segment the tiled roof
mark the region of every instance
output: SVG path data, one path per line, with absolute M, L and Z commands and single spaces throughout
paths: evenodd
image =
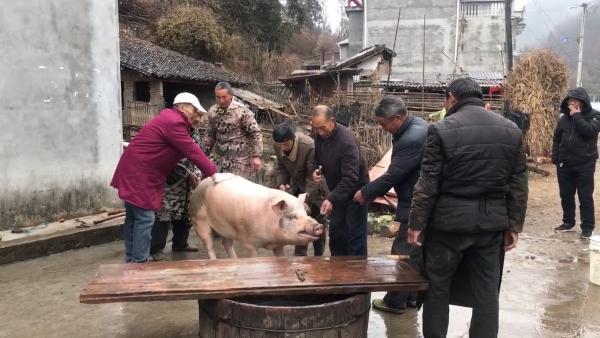
M 179 80 L 215 83 L 221 81 L 226 81 L 234 85 L 246 84 L 250 82 L 241 76 L 229 71 L 218 67 L 210 63 L 195 59 L 156 45 L 150 42 L 128 36 L 121 35 L 120 40 L 120 60 L 121 66 L 138 72 L 150 77 L 166 80 Z
M 502 83 L 504 79 L 504 75 L 500 72 L 468 72 L 459 74 L 437 73 L 425 73 L 425 87 L 430 88 L 445 88 L 455 79 L 463 77 L 469 77 L 475 80 L 483 87 L 488 87 L 498 85 Z M 394 75 L 394 79 L 390 80 L 389 87 L 395 87 L 420 88 L 422 85 L 422 73 L 404 73 L 402 74 Z M 385 85 L 385 81 L 381 81 L 381 85 Z

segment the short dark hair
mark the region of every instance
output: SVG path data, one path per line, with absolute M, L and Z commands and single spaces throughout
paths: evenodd
M 215 86 L 215 90 L 225 89 L 229 94 L 233 95 L 233 90 L 231 85 L 227 82 L 220 82 Z
M 273 141 L 277 143 L 281 143 L 295 138 L 295 129 L 293 125 L 291 123 L 287 122 L 283 122 L 275 126 L 272 134 L 273 140 Z
M 468 77 L 457 79 L 451 82 L 446 91 L 446 97 L 450 92 L 457 100 L 461 100 L 469 98 L 476 98 L 483 99 L 483 95 L 482 90 L 480 86 L 476 81 Z
M 400 97 L 393 95 L 385 95 L 375 109 L 375 116 L 380 117 L 386 119 L 391 118 L 397 116 L 404 116 L 408 114 L 407 108 L 404 102 Z

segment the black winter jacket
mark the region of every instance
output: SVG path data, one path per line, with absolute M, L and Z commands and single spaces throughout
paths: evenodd
M 336 122 L 335 128 L 329 137 L 323 138 L 317 135 L 315 138 L 315 169 L 320 165 L 322 165 L 323 174 L 330 192 L 326 199 L 330 201 L 334 206 L 337 205 L 351 202 L 355 193 L 363 186 L 369 183 L 369 176 L 366 161 L 362 155 L 359 143 L 352 131 Z
M 552 152 L 552 162 L 557 165 L 574 166 L 594 161 L 598 158 L 598 152 L 597 145 L 600 128 L 600 112 L 592 109 L 589 97 L 585 89 L 579 87 L 570 90 L 561 104 L 561 114 L 554 134 Z M 582 101 L 581 113 L 571 116 L 568 106 L 568 101 L 571 97 Z
M 414 186 L 419 176 L 420 166 L 428 128 L 428 123 L 420 118 L 408 115 L 406 120 L 402 126 L 393 136 L 393 144 L 391 160 L 386 172 L 378 178 L 362 188 L 361 191 L 366 200 L 372 200 L 379 196 L 383 196 L 393 187 L 397 196 L 398 200 L 396 215 L 396 221 L 403 223 L 408 222 L 408 215 L 413 194 Z
M 427 226 L 434 230 L 461 233 L 477 233 L 506 230 L 521 231 L 524 222 L 527 200 L 527 173 L 521 132 L 516 125 L 499 115 L 485 110 L 481 99 L 466 99 L 460 101 L 451 109 L 443 120 L 429 127 L 428 136 L 421 167 L 421 175 L 416 185 L 409 218 L 409 227 L 413 229 L 422 229 Z

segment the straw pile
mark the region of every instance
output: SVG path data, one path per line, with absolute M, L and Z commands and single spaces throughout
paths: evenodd
M 513 108 L 517 108 L 530 113 L 530 128 L 526 136 L 526 143 L 530 156 L 534 158 L 550 156 L 554 129 L 558 118 L 560 102 L 566 93 L 568 82 L 568 72 L 566 64 L 553 53 L 546 50 L 534 50 L 522 55 L 514 66 L 512 72 L 509 76 L 506 83 L 506 91 Z

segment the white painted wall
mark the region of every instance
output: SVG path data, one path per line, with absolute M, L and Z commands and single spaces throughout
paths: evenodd
M 0 230 L 23 222 L 45 220 L 62 213 L 73 213 L 98 208 L 114 201 L 114 193 L 108 184 L 121 152 L 120 93 L 118 39 L 118 23 L 116 0 L 27 0 L 2 2 L 0 41 L 3 50 L 0 59 L 0 162 Z

